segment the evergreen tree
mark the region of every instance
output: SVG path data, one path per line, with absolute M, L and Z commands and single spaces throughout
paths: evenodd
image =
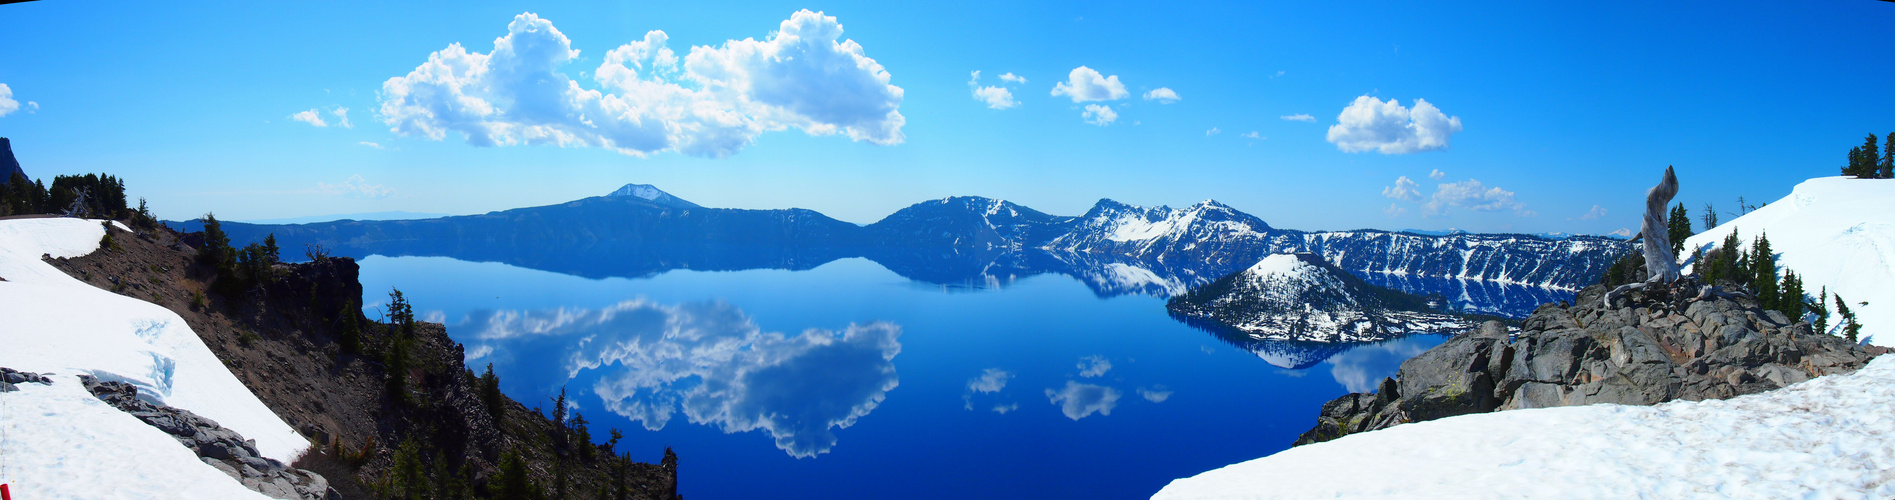
M 399 332 L 403 338 L 413 337 L 415 330 L 415 322 L 411 304 L 405 300 L 405 295 L 398 289 L 392 289 L 389 294 L 390 300 L 388 312 L 388 318 L 390 323 L 391 333 Z
M 1717 213 L 1711 203 L 1706 203 L 1701 218 L 1703 225 L 1705 231 L 1709 231 L 1715 228 L 1719 223 Z
M 1888 134 L 1883 150 L 1883 156 L 1880 161 L 1878 177 L 1884 179 L 1895 178 L 1895 131 Z
M 499 475 L 491 482 L 489 487 L 495 498 L 510 499 L 530 499 L 542 496 L 531 482 L 525 462 L 519 454 L 513 451 L 508 451 L 502 454 L 499 466 Z
M 1751 260 L 1749 267 L 1751 279 L 1751 285 L 1761 306 L 1766 309 L 1780 309 L 1782 296 L 1779 286 L 1774 255 L 1766 235 L 1760 235 L 1758 239 L 1754 241 L 1750 254 Z
M 352 301 L 347 303 L 339 313 L 341 319 L 338 328 L 338 341 L 343 352 L 359 354 L 361 345 L 360 329 L 358 318 L 361 309 Z
M 1793 272 L 1786 270 L 1781 284 L 1781 296 L 1777 310 L 1782 311 L 1791 322 L 1799 321 L 1805 312 L 1808 301 L 1803 285 L 1802 279 Z
M 1868 178 L 1880 178 L 1880 166 L 1881 154 L 1877 146 L 1877 137 L 1873 134 L 1869 134 L 1865 140 L 1865 144 L 1861 147 L 1862 165 L 1860 168 L 1861 176 Z
M 1681 203 L 1673 208 L 1669 214 L 1667 235 L 1672 245 L 1673 256 L 1681 255 L 1684 248 L 1685 239 L 1693 235 L 1688 212 Z
M 1845 340 L 1851 343 L 1857 343 L 1860 326 L 1857 322 L 1854 312 L 1849 309 L 1845 301 L 1838 294 L 1833 295 L 1837 306 L 1837 312 L 1842 318 L 1842 326 Z
M 389 479 L 389 497 L 407 500 L 418 500 L 434 498 L 430 489 L 431 483 L 428 479 L 421 460 L 421 454 L 418 443 L 413 438 L 404 438 L 399 446 L 394 458 L 394 466 Z
M 484 373 L 480 376 L 477 384 L 482 402 L 496 422 L 504 415 L 504 399 L 500 390 L 497 376 L 493 370 L 493 364 L 489 362 Z
M 1807 303 L 1806 306 L 1809 310 L 1816 313 L 1816 319 L 1812 326 L 1815 333 L 1820 334 L 1827 334 L 1828 328 L 1828 320 L 1829 312 L 1827 304 L 1828 296 L 1825 285 L 1817 299 L 1812 302 Z

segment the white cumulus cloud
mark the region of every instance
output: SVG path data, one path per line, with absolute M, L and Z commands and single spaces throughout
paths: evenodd
M 802 9 L 783 22 L 766 40 L 730 40 L 716 46 L 695 46 L 682 58 L 665 45 L 669 36 L 660 30 L 607 52 L 593 76 L 600 89 L 586 89 L 559 69 L 580 54 L 551 21 L 526 12 L 515 17 L 489 53 L 470 52 L 457 42 L 430 55 L 427 61 L 408 74 L 384 81 L 379 115 L 394 133 L 438 140 L 457 131 L 475 146 L 530 144 L 607 148 L 636 157 L 670 150 L 708 158 L 731 156 L 764 132 L 795 128 L 812 135 L 844 134 L 854 140 L 889 145 L 903 142 L 902 89 L 889 84 L 890 74 L 854 41 L 842 38 L 843 28 L 834 17 Z
M 1399 200 L 1410 201 L 1417 201 L 1420 199 L 1419 184 L 1405 176 L 1400 176 L 1395 182 L 1395 186 L 1384 187 L 1382 193 L 1385 197 Z
M 1442 179 L 1446 176 L 1445 172 L 1438 169 L 1434 169 L 1429 173 L 1429 178 L 1436 180 Z
M 341 196 L 348 198 L 373 199 L 385 198 L 393 194 L 394 190 L 380 184 L 371 184 L 358 174 L 350 177 L 343 182 L 338 184 L 318 183 L 317 191 L 323 194 Z
M 364 141 L 359 141 L 358 144 L 380 150 L 387 149 L 378 143 L 374 142 Z
M 1306 114 L 1294 114 L 1292 115 L 1284 115 L 1279 117 L 1283 120 L 1290 121 L 1315 122 L 1316 120 L 1312 115 Z
M 1598 205 L 1593 205 L 1587 213 L 1583 214 L 1578 217 L 1579 220 L 1594 220 L 1603 217 L 1607 214 L 1607 209 L 1604 208 Z
M 1082 358 L 1077 367 L 1080 369 L 1080 376 L 1086 378 L 1090 378 L 1102 376 L 1112 368 L 1111 362 L 1103 356 L 1095 355 Z
M 979 81 L 980 71 L 976 70 L 972 74 L 969 85 L 976 100 L 983 102 L 991 109 L 1007 109 L 1020 105 L 1014 98 L 1010 90 L 1000 86 L 980 86 Z
M 18 110 L 20 106 L 18 101 L 13 98 L 12 89 L 6 84 L 0 82 L 0 116 L 4 116 Z
M 315 109 L 297 112 L 289 116 L 290 119 L 306 123 L 316 127 L 327 127 L 328 123 L 323 119 L 321 113 Z
M 1350 152 L 1376 151 L 1385 154 L 1404 154 L 1442 149 L 1448 146 L 1450 136 L 1462 130 L 1460 118 L 1446 115 L 1433 105 L 1422 99 L 1416 99 L 1412 110 L 1398 104 L 1396 100 L 1382 101 L 1374 97 L 1365 95 L 1357 98 L 1338 115 L 1338 124 L 1328 128 L 1327 141 L 1336 144 L 1341 151 Z
M 1392 218 L 1396 218 L 1404 215 L 1407 213 L 1407 209 L 1395 203 L 1391 203 L 1384 211 L 1386 215 Z
M 1266 139 L 1262 136 L 1256 131 L 1251 131 L 1240 135 L 1240 137 L 1247 139 L 1256 140 Z
M 1051 92 L 1053 96 L 1068 96 L 1075 103 L 1094 101 L 1106 101 L 1124 99 L 1130 95 L 1116 75 L 1108 77 L 1102 75 L 1097 71 L 1085 66 L 1081 66 L 1072 70 L 1067 81 L 1057 83 Z
M 332 110 L 332 114 L 337 118 L 337 125 L 346 128 L 352 128 L 352 125 L 349 120 L 347 114 L 349 109 L 345 107 L 338 107 Z
M 1431 216 L 1443 214 L 1450 208 L 1459 208 L 1476 211 L 1491 211 L 1510 210 L 1521 216 L 1531 216 L 1532 212 L 1525 210 L 1525 205 L 1517 201 L 1514 193 L 1498 187 L 1485 186 L 1478 180 L 1470 179 L 1466 181 L 1439 184 L 1427 203 L 1422 205 L 1422 215 Z
M 1092 124 L 1100 126 L 1105 126 L 1111 124 L 1118 118 L 1118 114 L 1108 106 L 1096 104 L 1089 104 L 1084 107 L 1085 110 L 1082 115 L 1086 122 Z
M 1027 79 L 1009 72 L 1010 73 L 1005 73 L 999 76 L 1000 79 L 1006 82 L 1018 84 L 1023 84 L 1027 83 Z
M 1168 104 L 1182 100 L 1175 91 L 1166 87 L 1161 87 L 1148 91 L 1143 95 L 1143 99 L 1157 101 L 1163 104 Z
M 1095 413 L 1108 416 L 1122 395 L 1114 388 L 1090 384 L 1083 384 L 1068 380 L 1065 388 L 1058 390 L 1048 389 L 1044 392 L 1052 404 L 1060 406 L 1063 414 L 1075 421 Z
M 1213 127 L 1206 131 L 1206 136 L 1216 135 L 1222 132 L 1218 127 Z

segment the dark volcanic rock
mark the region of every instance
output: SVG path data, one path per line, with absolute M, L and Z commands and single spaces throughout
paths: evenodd
M 185 410 L 156 404 L 137 398 L 137 387 L 121 382 L 102 382 L 91 375 L 81 375 L 80 379 L 89 392 L 115 408 L 124 411 L 172 436 L 199 456 L 206 463 L 224 472 L 250 489 L 278 499 L 340 499 L 339 495 L 323 476 L 306 470 L 292 468 L 278 461 L 260 456 L 253 442 L 209 419 Z
M 23 177 L 26 176 L 11 149 L 9 138 L 0 137 L 0 185 L 4 185 L 9 182 L 16 173 Z
M 1494 322 L 1449 341 L 1403 363 L 1396 379 L 1385 379 L 1377 394 L 1349 394 L 1325 404 L 1315 427 L 1298 438 L 1297 445 L 1326 441 L 1350 434 L 1457 415 L 1515 409 L 1586 405 L 1600 403 L 1648 405 L 1675 400 L 1721 399 L 1772 390 L 1824 375 L 1852 372 L 1888 349 L 1854 345 L 1836 337 L 1813 333 L 1806 322 L 1791 322 L 1779 312 L 1760 309 L 1755 301 L 1742 296 L 1675 301 L 1633 299 L 1613 308 L 1602 306 L 1603 286 L 1582 290 L 1575 306 L 1543 305 L 1526 320 L 1520 333 L 1511 337 Z

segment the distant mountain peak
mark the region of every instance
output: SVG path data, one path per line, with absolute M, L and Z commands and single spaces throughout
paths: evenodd
M 1326 342 L 1353 342 L 1382 340 L 1411 333 L 1448 331 L 1472 325 L 1459 316 L 1434 312 L 1423 298 L 1372 285 L 1310 252 L 1270 254 L 1248 268 L 1171 299 L 1167 306 L 1174 316 L 1218 323 L 1251 339 Z
M 676 197 L 651 185 L 630 183 L 605 196 L 610 197 L 628 197 L 642 199 L 656 204 L 692 208 L 699 208 L 699 205 L 690 202 Z

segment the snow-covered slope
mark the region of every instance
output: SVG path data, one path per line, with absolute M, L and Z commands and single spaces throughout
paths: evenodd
M 173 438 L 92 397 L 77 380 L 81 373 L 137 385 L 140 396 L 199 414 L 253 439 L 262 455 L 288 463 L 308 449 L 310 443 L 280 419 L 234 377 L 177 314 L 163 307 L 95 288 L 70 277 L 42 261 L 40 256 L 75 257 L 97 251 L 105 230 L 99 221 L 54 218 L 0 220 L 0 291 L 0 366 L 26 371 L 54 373 L 52 387 L 24 384 L 20 392 L 0 393 L 0 455 L 6 456 L 1 478 L 19 498 L 253 498 L 259 496 L 200 460 Z M 115 237 L 130 238 L 130 233 L 118 232 Z
M 1174 481 L 1152 497 L 1156 499 L 1457 498 L 1895 498 L 1895 431 L 1895 420 L 1887 414 L 1895 405 L 1895 356 L 1882 356 L 1854 374 L 1824 376 L 1776 391 L 1724 400 L 1680 401 L 1653 406 L 1595 405 L 1476 414 L 1403 425 L 1296 448 Z
M 1734 230 L 1746 246 L 1758 236 L 1767 233 L 1781 269 L 1794 271 L 1805 280 L 1805 287 L 1813 296 L 1824 288 L 1848 301 L 1867 331 L 1886 331 L 1884 327 L 1895 326 L 1895 180 L 1828 177 L 1808 180 L 1795 187 L 1789 196 L 1685 240 L 1687 257 L 1697 249 L 1717 246 Z M 1874 345 L 1895 346 L 1895 332 L 1870 337 Z M 1832 316 L 1829 325 L 1839 325 L 1840 317 Z M 1833 298 L 1828 307 L 1834 314 Z

